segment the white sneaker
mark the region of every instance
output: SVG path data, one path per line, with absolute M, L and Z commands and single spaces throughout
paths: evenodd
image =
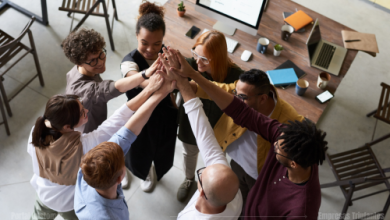
M 130 183 L 131 183 L 130 179 L 131 175 L 130 171 L 126 168 L 126 171 L 125 176 L 122 180 L 121 182 L 122 186 L 122 189 L 126 189 L 130 188 Z
M 141 188 L 144 192 L 148 192 L 152 190 L 156 183 L 156 177 L 154 165 L 152 164 L 148 175 L 144 181 L 141 180 Z

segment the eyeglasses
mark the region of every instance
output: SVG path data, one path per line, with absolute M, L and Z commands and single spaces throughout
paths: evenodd
M 107 57 L 106 56 L 107 52 L 105 48 L 102 48 L 102 52 L 100 53 L 98 58 L 96 58 L 92 59 L 89 63 L 85 62 L 85 64 L 92 66 L 90 67 L 95 67 L 98 63 L 98 59 L 103 60 Z
M 281 156 L 293 161 L 293 159 L 291 158 L 278 153 L 277 152 L 276 148 L 277 149 L 280 150 L 279 146 L 280 148 L 280 146 L 277 140 L 274 144 L 274 153 Z
M 192 49 L 191 48 L 192 55 L 195 60 L 196 60 L 200 59 L 203 63 L 204 64 L 209 64 L 209 59 L 205 57 L 201 56 L 200 56 Z
M 204 194 L 206 201 L 207 199 L 205 192 L 203 188 L 202 182 L 200 177 L 203 171 L 206 167 L 205 167 L 198 169 L 197 172 L 198 179 Z
M 256 96 L 261 95 L 264 93 L 260 93 L 256 95 L 250 96 L 249 96 L 242 94 L 237 94 L 237 90 L 235 89 L 233 89 L 232 92 L 235 96 L 239 98 L 243 101 L 247 100 L 249 97 L 253 97 Z

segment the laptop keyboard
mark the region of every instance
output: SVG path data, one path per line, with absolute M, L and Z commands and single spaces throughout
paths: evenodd
M 330 45 L 325 43 L 323 43 L 323 44 L 317 59 L 315 63 L 317 65 L 326 69 L 328 69 L 329 66 L 336 49 L 336 47 Z

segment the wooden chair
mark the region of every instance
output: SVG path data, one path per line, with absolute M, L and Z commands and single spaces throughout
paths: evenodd
M 15 39 L 0 29 L 0 69 L 19 53 L 25 50 L 26 51 L 23 55 L 7 68 L 4 72 L 0 73 L 0 88 L 8 114 L 11 118 L 12 112 L 10 107 L 9 102 L 25 88 L 38 76 L 40 81 L 41 86 L 44 86 L 44 82 L 40 66 L 39 61 L 34 42 L 32 33 L 30 29 L 31 26 L 35 20 L 35 17 L 32 17 L 28 24 L 25 27 L 19 36 Z M 37 74 L 35 75 L 15 93 L 15 94 L 8 98 L 4 88 L 4 83 L 3 85 L 4 78 L 3 76 L 17 63 L 29 53 L 33 55 L 34 60 L 37 71 Z M 20 42 L 27 33 L 29 38 L 31 48 L 28 47 Z
M 6 132 L 9 137 L 10 133 L 10 132 L 8 124 L 7 117 L 5 113 L 4 107 L 3 106 L 3 102 L 1 98 L 1 95 L 0 98 L 0 109 L 2 116 L 3 120 L 4 121 L 0 122 L 0 125 L 4 124 L 5 126 Z
M 369 117 L 373 115 L 375 119 L 376 117 L 376 121 L 372 138 L 373 141 L 374 137 L 378 120 L 380 120 L 386 123 L 390 124 L 390 85 L 387 84 L 383 82 L 380 85 L 382 86 L 382 90 L 379 102 L 378 107 L 377 109 L 367 114 L 366 116 Z
M 113 10 L 114 15 L 112 20 L 111 29 L 109 22 L 109 15 L 107 10 L 109 5 L 109 0 L 107 0 L 107 5 L 105 0 L 63 0 L 62 5 L 58 10 L 64 11 L 68 11 L 68 16 L 70 16 L 73 12 L 73 16 L 70 31 L 71 33 L 72 31 L 74 16 L 75 13 L 85 14 L 85 15 L 73 30 L 76 31 L 85 21 L 90 15 L 105 17 L 105 20 L 111 47 L 114 52 L 115 48 L 112 35 L 114 22 L 114 18 L 118 21 L 118 17 L 116 7 L 115 0 L 112 0 Z M 100 12 L 100 5 L 102 5 L 102 12 Z
M 352 206 L 352 202 L 361 199 L 381 193 L 390 191 L 390 185 L 388 181 L 389 177 L 384 174 L 390 171 L 390 168 L 382 169 L 376 157 L 371 148 L 374 145 L 385 139 L 390 137 L 390 133 L 359 148 L 332 155 L 327 154 L 326 158 L 336 178 L 336 181 L 332 183 L 322 184 L 320 188 L 325 188 L 339 186 L 346 200 L 341 213 L 340 220 L 344 219 L 348 209 L 348 206 Z M 352 198 L 354 192 L 369 188 L 383 183 L 387 189 L 381 190 L 354 198 Z M 382 210 L 377 212 L 376 214 L 367 215 L 359 219 L 369 218 L 369 216 L 380 215 L 379 219 L 383 220 L 390 205 L 390 193 Z

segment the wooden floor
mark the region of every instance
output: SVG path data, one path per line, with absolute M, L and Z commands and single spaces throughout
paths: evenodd
M 324 91 L 316 87 L 317 78 L 320 70 L 309 66 L 308 52 L 306 46 L 306 41 L 310 32 L 312 25 L 307 25 L 305 33 L 294 33 L 290 38 L 288 42 L 281 40 L 281 27 L 284 23 L 283 19 L 282 12 L 293 12 L 295 9 L 302 10 L 314 19 L 319 18 L 322 38 L 338 45 L 343 46 L 342 41 L 341 30 L 352 30 L 347 27 L 291 1 L 281 0 L 271 0 L 266 10 L 263 14 L 257 36 L 253 36 L 239 30 L 233 36 L 227 36 L 240 42 L 233 54 L 229 54 L 233 61 L 243 69 L 248 70 L 254 68 L 266 71 L 274 69 L 288 59 L 293 62 L 307 74 L 303 78 L 310 82 L 309 88 L 303 97 L 299 96 L 295 94 L 295 86 L 291 86 L 284 90 L 278 89 L 279 96 L 289 103 L 303 116 L 315 122 L 318 121 L 327 104 L 321 104 L 315 100 L 316 96 Z M 202 30 L 206 28 L 210 30 L 216 21 L 194 10 L 196 0 L 184 1 L 186 8 L 186 13 L 184 17 L 178 17 L 176 10 L 179 0 L 169 0 L 164 6 L 166 10 L 165 20 L 167 28 L 164 43 L 180 50 L 183 55 L 187 57 L 192 56 L 190 51 L 200 33 L 193 40 L 183 35 L 194 25 Z M 335 92 L 342 79 L 347 72 L 352 62 L 355 58 L 357 51 L 349 50 L 341 70 L 340 76 L 332 76 L 327 88 L 331 93 Z M 262 54 L 256 51 L 257 40 L 261 37 L 266 37 L 271 41 L 266 54 Z M 273 46 L 278 43 L 282 44 L 285 48 L 279 57 L 273 57 Z M 249 62 L 245 62 L 240 59 L 241 55 L 244 50 L 250 50 L 253 54 Z

